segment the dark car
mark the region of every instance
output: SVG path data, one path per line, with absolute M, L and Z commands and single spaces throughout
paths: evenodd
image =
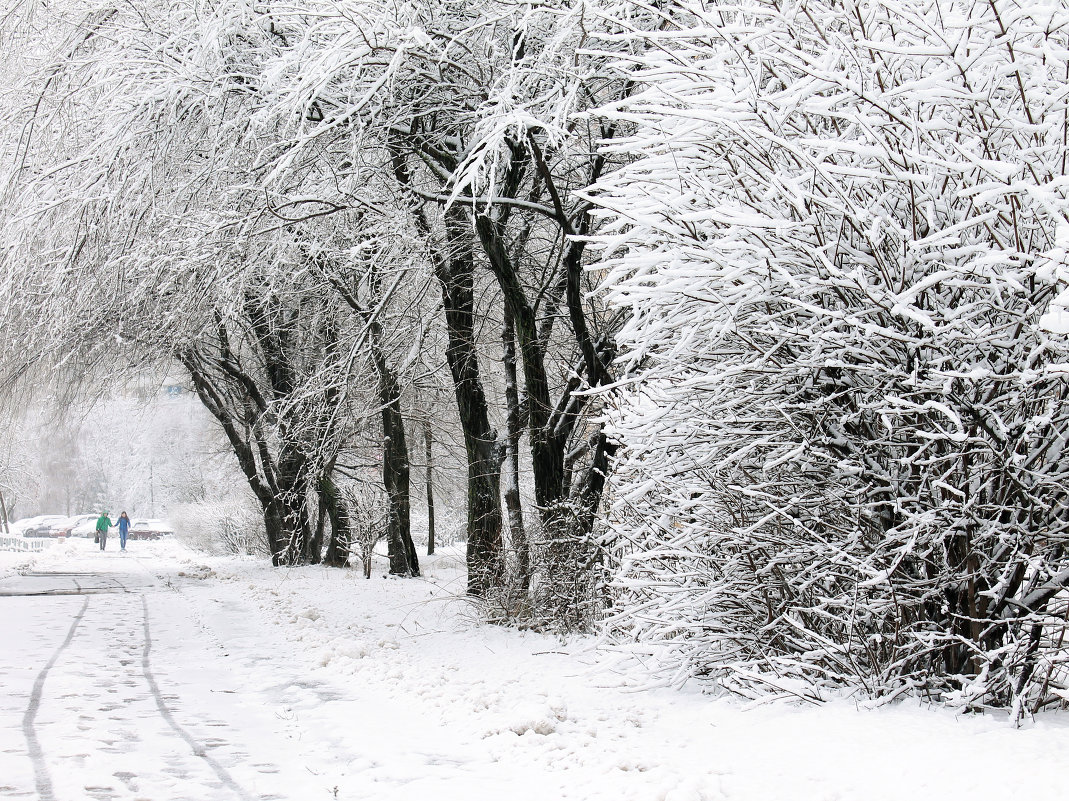
M 164 521 L 156 519 L 134 520 L 128 535 L 129 539 L 138 540 L 155 540 L 174 535 L 175 531 L 169 524 Z

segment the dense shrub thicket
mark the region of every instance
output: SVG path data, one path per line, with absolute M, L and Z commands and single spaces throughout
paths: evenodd
M 667 4 L 662 24 L 631 69 L 637 92 L 609 114 L 639 125 L 624 149 L 638 160 L 602 181 L 599 199 L 611 219 L 609 294 L 631 317 L 619 341 L 632 381 L 615 392 L 614 430 L 625 447 L 615 474 L 614 547 L 618 559 L 611 633 L 681 677 L 702 674 L 746 695 L 795 694 L 815 699 L 843 686 L 880 699 L 913 690 L 960 703 L 1041 706 L 1069 690 L 1066 668 L 1066 435 L 1067 350 L 1058 297 L 1066 282 L 1069 16 L 1062 2 L 742 2 L 729 5 L 684 0 Z

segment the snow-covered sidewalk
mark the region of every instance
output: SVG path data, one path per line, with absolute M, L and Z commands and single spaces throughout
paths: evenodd
M 576 801 L 829 801 L 966 798 L 972 801 L 1060 799 L 1069 783 L 1069 716 L 1053 713 L 1014 731 L 1000 716 L 962 716 L 909 704 L 867 712 L 844 702 L 817 708 L 780 705 L 750 709 L 692 691 L 628 691 L 621 679 L 598 666 L 585 639 L 562 643 L 551 637 L 481 624 L 462 594 L 461 561 L 454 552 L 425 560 L 425 579 L 400 580 L 324 568 L 273 569 L 256 560 L 201 556 L 175 543 L 131 543 L 130 554 L 98 553 L 89 542 L 72 541 L 35 556 L 0 555 L 0 591 L 21 580 L 12 570 L 104 574 L 124 589 L 86 595 L 0 597 L 0 797 L 40 797 L 42 770 L 56 799 L 292 799 L 313 799 Z

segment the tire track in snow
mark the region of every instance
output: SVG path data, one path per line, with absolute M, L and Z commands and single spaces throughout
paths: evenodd
M 88 607 L 88 597 L 84 597 L 83 604 L 73 621 L 65 639 L 36 678 L 28 705 L 23 717 L 22 727 L 27 743 L 29 755 L 33 765 L 36 788 L 40 801 L 55 801 L 51 777 L 44 759 L 44 754 L 36 733 L 35 720 L 42 700 L 44 684 L 49 672 L 55 664 L 62 653 L 71 643 Z
M 245 801 L 253 801 L 252 797 L 237 783 L 226 769 L 207 753 L 207 749 L 178 723 L 167 706 L 151 668 L 150 661 L 150 654 L 152 642 L 149 621 L 149 614 L 146 595 L 142 594 L 141 598 L 143 610 L 143 632 L 144 642 L 142 660 L 142 671 L 161 715 L 167 723 L 190 747 L 194 755 L 203 759 L 224 785 Z

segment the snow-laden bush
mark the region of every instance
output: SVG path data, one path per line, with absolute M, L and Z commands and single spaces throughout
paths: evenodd
M 345 483 L 342 493 L 348 512 L 350 542 L 343 543 L 352 560 L 359 557 L 365 579 L 371 577 L 372 559 L 376 543 L 387 535 L 389 516 L 389 502 L 380 488 L 355 482 Z
M 625 147 L 637 161 L 602 182 L 598 198 L 610 223 L 603 241 L 613 258 L 606 286 L 613 301 L 633 314 L 619 341 L 631 382 L 614 392 L 613 426 L 624 447 L 615 475 L 616 604 L 609 631 L 678 676 L 704 675 L 746 695 L 797 694 L 818 698 L 842 687 L 883 699 L 910 690 L 965 704 L 1047 704 L 1069 689 L 1066 661 L 1066 444 L 1069 350 L 1055 299 L 1068 278 L 1069 13 L 1063 2 L 745 2 L 726 4 L 681 0 L 665 4 L 664 22 L 655 33 L 626 34 L 646 46 L 630 66 L 637 91 L 607 114 L 639 125 Z
M 577 533 L 577 528 L 563 526 L 554 533 L 536 523 L 529 530 L 531 546 L 528 555 L 531 576 L 529 588 L 515 582 L 508 583 L 488 594 L 485 600 L 486 619 L 496 622 L 507 622 L 520 627 L 559 633 L 589 632 L 595 629 L 603 613 L 606 599 L 604 549 L 601 543 L 598 529 L 589 534 Z M 563 504 L 557 508 L 562 517 L 577 517 L 585 512 L 579 505 Z
M 264 556 L 270 553 L 262 516 L 250 502 L 205 502 L 178 504 L 169 510 L 169 520 L 175 527 L 178 537 L 190 546 L 202 551 Z

